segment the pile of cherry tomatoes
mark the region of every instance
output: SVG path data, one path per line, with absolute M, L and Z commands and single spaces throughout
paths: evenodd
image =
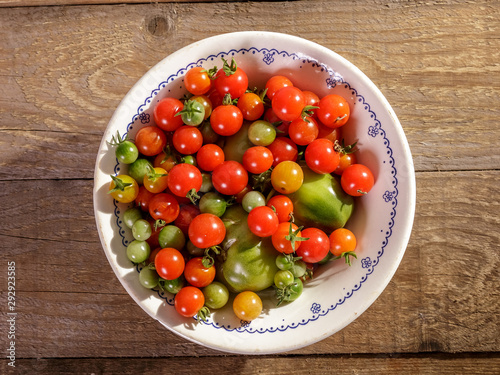
M 222 308 L 230 298 L 228 288 L 216 279 L 214 260 L 226 235 L 226 228 L 221 217 L 228 202 L 241 205 L 248 214 L 247 224 L 250 231 L 258 237 L 270 237 L 276 250 L 278 270 L 274 280 L 278 303 L 293 301 L 302 293 L 302 283 L 317 264 L 329 259 L 343 257 L 349 264 L 351 255 L 355 257 L 356 238 L 349 229 L 339 228 L 328 235 L 320 229 L 298 227 L 293 221 L 293 205 L 288 195 L 300 189 L 303 181 L 301 162 L 316 173 L 341 175 L 341 186 L 348 195 L 359 196 L 368 193 L 374 184 L 373 175 L 367 167 L 356 162 L 355 145 L 345 146 L 339 139 L 339 129 L 349 121 L 350 111 L 347 101 L 339 95 L 330 94 L 320 98 L 313 92 L 300 90 L 285 76 L 272 76 L 261 90 L 249 90 L 247 74 L 233 61 L 223 60 L 223 68 L 207 70 L 200 67 L 191 68 L 185 73 L 184 84 L 189 94 L 183 99 L 169 97 L 159 100 L 154 109 L 154 124 L 141 128 L 133 140 L 116 136 L 111 141 L 119 163 L 128 164 L 128 173 L 111 177 L 109 192 L 116 201 L 135 204 L 125 212 L 124 223 L 131 229 L 134 240 L 127 246 L 127 256 L 134 263 L 143 265 L 138 277 L 142 285 L 148 288 L 161 288 L 175 294 L 175 309 L 183 316 L 205 318 L 211 309 Z M 239 319 L 250 322 L 262 313 L 262 301 L 254 291 L 243 291 L 234 298 L 233 309 Z M 223 152 L 227 142 L 240 142 L 243 146 L 236 144 L 230 152 Z M 305 264 L 301 273 L 292 272 L 296 261 Z M 241 138 L 233 139 L 242 127 L 248 128 Z

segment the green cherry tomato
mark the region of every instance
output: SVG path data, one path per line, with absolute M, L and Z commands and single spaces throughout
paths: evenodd
M 137 160 L 139 154 L 138 150 L 136 146 L 133 142 L 127 140 L 120 143 L 117 147 L 115 151 L 116 156 L 119 162 L 126 164 L 130 164 Z
M 261 192 L 257 191 L 251 191 L 244 195 L 244 196 L 242 200 L 242 207 L 246 210 L 244 211 L 249 212 L 253 209 L 260 206 L 265 206 L 266 204 L 264 195 Z
M 158 285 L 159 279 L 159 277 L 155 270 L 152 269 L 146 266 L 140 271 L 139 276 L 139 280 L 141 285 L 146 288 L 150 289 L 154 288 Z
M 276 136 L 276 129 L 272 124 L 267 121 L 261 120 L 257 120 L 251 124 L 248 130 L 248 138 L 254 145 L 259 146 L 267 146 L 271 144 L 275 140 Z
M 184 109 L 179 112 L 185 125 L 196 126 L 200 125 L 203 121 L 205 117 L 205 107 L 199 102 L 195 100 L 189 100 L 184 103 Z
M 123 217 L 123 220 L 126 226 L 131 229 L 133 225 L 137 220 L 142 219 L 142 214 L 139 208 L 135 207 L 133 207 L 126 210 Z
M 281 270 L 288 270 L 292 269 L 293 265 L 294 262 L 292 261 L 290 257 L 283 254 L 279 254 L 276 258 L 276 266 Z
M 298 261 L 295 261 L 291 269 L 290 270 L 295 278 L 298 278 L 304 276 L 306 272 L 307 268 L 307 266 L 305 262 L 301 260 L 296 260 Z
M 109 189 L 108 193 L 117 201 L 123 203 L 129 203 L 135 200 L 139 192 L 139 187 L 136 181 L 132 177 L 125 175 L 111 176 L 112 181 L 110 182 Z
M 136 240 L 145 241 L 150 237 L 152 233 L 152 229 L 150 224 L 147 220 L 143 219 L 139 219 L 133 224 L 132 229 L 132 234 L 133 236 Z
M 178 250 L 182 250 L 186 243 L 185 235 L 183 233 L 181 229 L 176 226 L 172 225 L 167 225 L 160 230 L 158 237 L 159 245 L 163 248 L 169 247 L 174 248 Z
M 146 241 L 142 241 L 134 240 L 127 247 L 127 256 L 129 260 L 135 263 L 141 263 L 145 261 L 149 257 L 150 253 L 150 246 Z
M 274 278 L 274 282 L 275 286 L 281 289 L 282 289 L 288 286 L 294 282 L 294 276 L 291 271 L 287 270 L 280 270 L 275 274 Z
M 227 203 L 223 196 L 218 193 L 214 192 L 208 192 L 202 196 L 199 202 L 199 206 L 201 213 L 209 213 L 215 215 L 219 217 L 223 215 L 226 211 Z
M 210 173 L 202 173 L 202 183 L 201 187 L 199 191 L 205 193 L 209 192 L 209 191 L 213 190 L 212 178 Z
M 128 166 L 128 174 L 137 181 L 138 184 L 141 185 L 143 184 L 144 176 L 147 175 L 148 171 L 152 169 L 153 168 L 153 164 L 148 160 L 146 159 L 140 158 Z
M 229 297 L 229 292 L 227 287 L 223 284 L 219 282 L 215 281 L 209 285 L 203 288 L 202 291 L 205 297 L 205 304 L 208 308 L 213 309 L 219 309 L 225 306 L 228 301 Z
M 185 285 L 185 280 L 183 276 L 181 276 L 177 278 L 172 280 L 162 280 L 161 283 L 162 288 L 168 292 L 173 294 L 177 294 Z

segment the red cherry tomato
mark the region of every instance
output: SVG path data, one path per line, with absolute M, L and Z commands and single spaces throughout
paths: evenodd
M 215 215 L 207 213 L 202 213 L 194 218 L 189 225 L 188 234 L 190 240 L 197 248 L 207 248 L 218 245 L 223 241 L 226 233 L 226 230 L 223 221 Z
M 275 195 L 269 199 L 266 205 L 271 208 L 273 207 L 276 212 L 278 219 L 280 223 L 290 221 L 293 210 L 293 203 L 290 198 L 284 195 Z
M 305 106 L 305 100 L 301 90 L 293 86 L 287 86 L 277 91 L 274 95 L 272 101 L 272 108 L 275 113 L 281 120 L 286 121 L 292 121 L 298 118 L 301 114 Z
M 299 117 L 293 121 L 289 124 L 288 133 L 290 138 L 295 144 L 299 145 L 304 146 L 309 144 L 316 139 L 319 133 L 318 123 L 312 117 L 308 117 L 305 119 Z
M 217 166 L 212 173 L 212 182 L 215 189 L 222 194 L 227 195 L 235 195 L 245 188 L 248 183 L 248 173 L 242 165 L 236 161 L 228 160 L 230 161 L 225 161 Z
M 187 236 L 189 225 L 193 219 L 201 213 L 198 207 L 191 204 L 181 205 L 180 209 L 179 214 L 177 218 L 174 222 L 175 226 L 176 226 Z
M 349 229 L 343 228 L 339 228 L 332 232 L 329 237 L 330 247 L 330 252 L 335 256 L 340 256 L 344 253 L 353 252 L 355 249 L 357 244 L 355 235 Z
M 280 252 L 286 254 L 290 254 L 298 250 L 302 241 L 301 231 L 297 229 L 299 229 L 296 224 L 289 222 L 283 222 L 279 224 L 277 231 L 272 235 L 272 242 L 275 249 Z
M 300 246 L 296 252 L 297 256 L 302 257 L 303 262 L 312 263 L 316 263 L 324 259 L 327 255 L 330 250 L 330 243 L 329 238 L 326 233 L 319 229 L 315 228 L 307 228 L 302 231 L 301 235 L 306 238 L 310 238 L 308 240 L 302 241 Z
M 195 287 L 202 288 L 209 285 L 214 280 L 216 273 L 215 266 L 206 267 L 203 263 L 203 257 L 196 257 L 189 260 L 186 265 L 184 271 L 184 277 L 188 283 Z
M 143 185 L 139 187 L 139 192 L 135 200 L 135 204 L 143 211 L 148 212 L 149 208 L 149 203 L 151 199 L 155 194 L 146 189 Z
M 262 237 L 268 237 L 273 235 L 277 231 L 279 224 L 279 220 L 276 214 L 270 207 L 266 206 L 259 206 L 252 209 L 249 214 L 247 218 L 247 223 L 249 228 L 251 232 L 257 236 Z
M 215 144 L 206 144 L 200 148 L 197 154 L 196 158 L 199 168 L 205 171 L 212 171 L 220 164 L 224 161 L 225 157 L 224 153 L 221 147 Z
M 305 101 L 305 105 L 307 106 L 314 107 L 318 107 L 320 99 L 319 98 L 315 93 L 311 91 L 305 90 L 303 93 Z M 310 112 L 311 110 L 313 116 L 316 116 L 316 112 L 317 108 L 315 109 L 310 109 Z
M 214 109 L 210 118 L 210 123 L 213 130 L 216 133 L 223 136 L 229 136 L 237 133 L 240 129 L 243 123 L 243 116 L 239 108 L 233 105 L 229 104 L 230 105 L 223 105 L 219 106 Z
M 340 161 L 340 157 L 339 153 L 335 151 L 333 143 L 327 139 L 317 139 L 310 143 L 307 147 L 304 155 L 306 163 L 310 169 L 317 173 L 322 174 L 332 173 L 337 167 Z
M 278 75 L 272 77 L 266 82 L 265 89 L 267 89 L 266 94 L 267 97 L 272 100 L 276 92 L 280 90 L 281 88 L 289 86 L 293 86 L 293 84 L 287 77 Z
M 344 125 L 348 120 L 350 116 L 350 108 L 348 103 L 342 96 L 334 94 L 330 94 L 322 98 L 319 103 L 319 107 L 316 111 L 319 120 L 326 126 L 332 128 L 336 128 Z
M 203 180 L 200 170 L 196 167 L 190 164 L 185 163 L 181 163 L 174 166 L 171 170 L 168 176 L 168 187 L 171 192 L 177 196 L 182 197 L 186 197 L 191 191 L 198 192 L 202 186 Z
M 199 67 L 193 67 L 187 71 L 184 77 L 184 84 L 186 88 L 191 94 L 196 95 L 202 95 L 208 92 L 212 85 L 211 79 L 206 69 Z
M 254 121 L 258 119 L 263 115 L 264 111 L 264 104 L 261 98 L 257 94 L 250 92 L 243 94 L 239 99 L 237 105 L 241 112 L 244 119 L 248 121 Z
M 168 97 L 159 101 L 156 105 L 153 113 L 155 122 L 157 126 L 161 129 L 165 131 L 174 131 L 178 128 L 184 124 L 180 115 L 176 116 L 183 108 L 183 104 L 180 100 L 175 98 Z
M 233 60 L 230 65 L 224 60 L 224 68 L 219 70 L 216 74 L 214 80 L 214 86 L 220 95 L 230 94 L 232 99 L 238 98 L 244 94 L 248 87 L 248 78 L 245 72 L 241 68 L 237 67 L 235 61 Z
M 156 271 L 161 278 L 168 280 L 172 280 L 176 279 L 182 275 L 184 271 L 185 265 L 185 261 L 183 256 L 177 249 L 173 248 L 164 248 L 159 251 L 156 255 L 155 260 L 155 267 Z
M 372 188 L 374 184 L 374 177 L 370 169 L 364 165 L 360 164 L 353 164 L 345 169 L 342 174 L 341 179 L 341 185 L 344 191 L 348 194 L 352 196 L 361 196 L 368 193 Z
M 342 175 L 344 170 L 351 165 L 356 164 L 357 164 L 357 158 L 355 154 L 353 153 L 349 153 L 345 154 L 340 154 L 340 159 L 338 167 L 335 169 L 334 173 L 338 175 Z
M 297 146 L 293 141 L 286 137 L 277 137 L 267 148 L 271 151 L 274 160 L 273 163 L 273 167 L 277 166 L 277 165 L 283 161 L 296 161 L 298 156 L 298 150 Z
M 149 203 L 149 212 L 151 216 L 155 221 L 159 219 L 163 220 L 167 223 L 173 222 L 177 218 L 180 209 L 179 204 L 174 196 L 170 194 L 166 193 L 159 193 L 152 197 Z
M 254 146 L 247 149 L 243 155 L 242 163 L 247 171 L 253 174 L 259 174 L 264 172 L 268 170 L 272 166 L 274 159 L 272 154 L 270 150 L 263 146 Z
M 203 294 L 200 289 L 193 286 L 184 287 L 175 295 L 174 304 L 176 310 L 181 316 L 190 318 L 195 316 L 203 307 L 205 303 L 205 299 Z
M 174 148 L 180 153 L 186 155 L 195 153 L 202 147 L 203 143 L 203 136 L 198 128 L 191 126 L 187 125 L 183 125 L 174 132 L 172 140 Z
M 135 137 L 135 143 L 140 153 L 146 156 L 154 156 L 162 152 L 167 142 L 167 138 L 164 132 L 159 128 L 155 126 L 147 126 L 140 129 L 137 133 Z

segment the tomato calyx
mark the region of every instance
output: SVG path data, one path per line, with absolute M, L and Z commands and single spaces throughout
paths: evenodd
M 234 99 L 232 99 L 231 95 L 228 93 L 226 93 L 223 98 L 222 103 L 222 105 L 236 105 L 238 102 L 238 98 Z
M 214 77 L 216 74 L 218 70 L 217 66 L 212 67 L 214 68 L 201 70 L 201 72 L 207 73 L 210 79 L 214 79 Z
M 203 118 L 205 112 L 203 108 L 200 103 L 195 100 L 193 100 L 189 99 L 184 102 L 184 108 L 180 111 L 175 114 L 174 117 L 181 116 L 184 118 L 191 119 L 193 119 L 197 114 L 201 114 L 200 118 Z M 192 123 L 189 121 L 184 121 L 186 125 L 196 125 L 194 124 L 199 125 L 199 123 Z
M 304 107 L 301 114 L 301 118 L 305 121 L 310 122 L 308 117 L 312 117 L 314 113 L 312 110 L 320 108 L 317 106 L 308 105 Z
M 191 188 L 186 195 L 186 199 L 187 198 L 195 205 L 197 205 L 197 201 L 201 198 L 200 197 L 197 193 L 197 191 L 195 188 Z
M 357 259 L 357 256 L 355 252 L 353 251 L 347 251 L 349 252 L 344 252 L 338 256 L 331 258 L 331 260 L 334 260 L 343 258 L 345 259 L 345 263 L 349 265 L 349 266 L 353 265 L 351 263 L 351 257 L 353 257 Z
M 267 170 L 257 175 L 252 175 L 253 182 L 252 186 L 254 190 L 258 190 L 262 192 L 266 191 L 269 187 L 271 184 L 271 174 L 273 169 L 272 167 Z
M 205 322 L 208 321 L 208 317 L 209 317 L 211 313 L 209 308 L 207 306 L 203 306 L 198 312 L 196 316 L 196 319 L 198 322 L 203 321 Z
M 277 306 L 279 306 L 284 302 L 290 300 L 294 299 L 292 298 L 298 293 L 294 290 L 298 285 L 298 281 L 295 281 L 290 284 L 286 286 L 284 288 L 280 288 L 275 286 L 274 285 L 277 301 L 278 299 Z
M 127 141 L 132 143 L 134 142 L 133 140 L 128 138 L 128 133 L 126 133 L 125 138 L 122 138 L 119 133 L 119 131 L 118 130 L 116 136 L 112 136 L 111 141 L 107 141 L 107 144 L 114 147 L 115 146 L 117 146 Z
M 161 219 L 157 219 L 154 223 L 154 225 L 153 226 L 155 231 L 156 231 L 160 228 L 164 227 L 167 224 L 165 220 Z
M 165 173 L 157 173 L 154 168 L 149 165 L 148 164 L 146 174 L 148 178 L 151 182 L 155 182 L 162 177 L 165 177 L 169 174 Z
M 359 150 L 356 148 L 357 142 L 357 141 L 350 145 L 345 146 L 345 141 L 343 138 L 341 142 L 337 140 L 335 140 L 334 145 L 334 150 L 339 153 L 344 155 L 348 154 L 352 154 Z
M 213 255 L 210 253 L 213 252 L 216 256 L 221 254 L 221 247 L 219 246 L 211 246 L 213 247 L 206 248 L 204 254 L 204 256 L 202 260 L 202 263 L 205 268 L 209 268 L 213 266 L 215 264 L 215 260 Z
M 111 178 L 115 184 L 115 187 L 112 189 L 108 191 L 108 194 L 118 191 L 123 191 L 128 187 L 134 185 L 131 183 L 127 183 L 123 182 L 120 178 L 116 177 L 117 176 L 110 175 Z
M 293 232 L 292 224 L 290 221 L 289 230 L 289 234 L 285 236 L 286 240 L 290 241 L 293 251 L 295 251 L 295 242 L 300 241 L 304 241 L 309 240 L 309 237 L 303 237 L 297 236 L 304 227 L 303 226 L 299 227 L 294 231 Z
M 237 67 L 236 61 L 232 58 L 230 66 L 226 59 L 225 59 L 222 57 L 221 57 L 223 64 L 222 70 L 223 70 L 226 76 L 230 76 L 236 73 Z

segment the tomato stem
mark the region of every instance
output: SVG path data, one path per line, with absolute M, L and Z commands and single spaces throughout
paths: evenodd
M 204 306 L 197 312 L 196 319 L 199 323 L 200 321 L 204 321 L 206 322 L 211 313 L 208 307 Z
M 197 200 L 201 198 L 200 197 L 197 193 L 197 190 L 193 188 L 186 194 L 186 197 L 195 205 L 197 204 Z

